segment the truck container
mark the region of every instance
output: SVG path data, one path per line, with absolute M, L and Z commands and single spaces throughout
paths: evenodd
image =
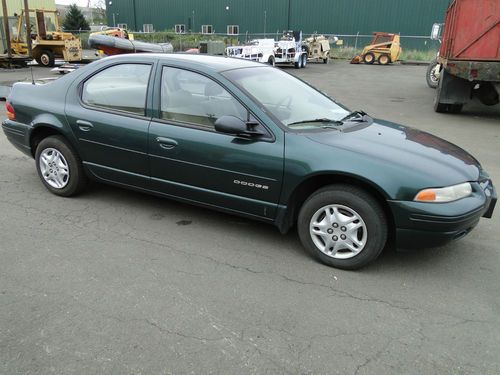
M 483 104 L 494 105 L 499 103 L 500 67 L 500 0 L 453 0 L 447 10 L 438 61 L 443 66 L 436 94 L 434 107 L 437 112 L 460 112 L 463 105 L 475 95 Z

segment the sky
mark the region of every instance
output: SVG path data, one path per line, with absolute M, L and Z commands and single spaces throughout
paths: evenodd
M 85 7 L 87 4 L 87 0 L 56 0 L 55 2 L 56 4 L 60 4 L 69 5 L 75 3 L 79 6 Z M 98 2 L 95 0 L 91 0 L 91 4 L 93 5 L 94 4 Z

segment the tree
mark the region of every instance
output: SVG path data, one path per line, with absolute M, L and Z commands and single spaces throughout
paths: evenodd
M 86 30 L 84 31 L 90 30 L 89 25 L 83 14 L 76 4 L 70 5 L 67 13 L 65 17 L 63 22 L 63 26 L 64 30 L 72 31 L 81 30 Z
M 104 0 L 98 0 L 94 2 L 94 9 L 93 7 L 94 15 L 94 24 L 106 24 L 107 22 L 106 9 L 106 1 Z

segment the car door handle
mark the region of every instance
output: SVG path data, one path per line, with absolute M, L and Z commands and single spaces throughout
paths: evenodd
M 172 149 L 178 145 L 177 141 L 174 140 L 169 138 L 161 137 L 157 137 L 156 140 L 163 149 Z
M 81 120 L 77 120 L 76 123 L 78 126 L 80 130 L 85 131 L 89 131 L 93 128 L 93 124 L 87 121 Z

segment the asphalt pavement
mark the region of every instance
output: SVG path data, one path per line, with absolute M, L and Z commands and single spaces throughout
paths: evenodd
M 477 228 L 466 237 L 445 247 L 407 252 L 385 251 L 374 264 L 357 272 L 336 270 L 318 263 L 301 247 L 295 230 L 283 236 L 272 226 L 126 190 L 96 184 L 78 198 L 60 198 L 49 193 L 38 179 L 33 160 L 18 152 L 0 133 L 0 374 L 421 374 L 500 374 L 500 206 L 492 219 L 482 219 Z M 463 147 L 478 158 L 500 188 L 500 105 L 490 109 L 472 102 L 460 115 L 436 114 L 432 108 L 434 91 L 425 85 L 425 66 L 357 66 L 337 61 L 331 64 L 310 64 L 303 70 L 288 69 L 353 109 L 363 109 L 372 116 L 410 125 L 443 137 Z M 12 81 L 19 72 L 0 72 L 0 82 Z M 36 77 L 52 76 L 48 70 L 35 68 Z M 6 118 L 2 107 L 0 118 Z

